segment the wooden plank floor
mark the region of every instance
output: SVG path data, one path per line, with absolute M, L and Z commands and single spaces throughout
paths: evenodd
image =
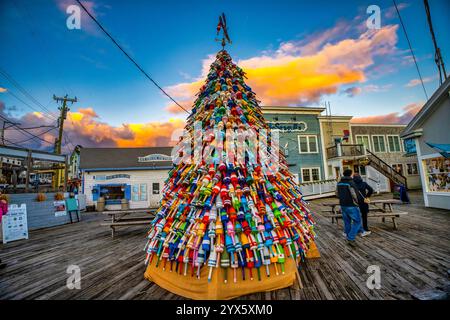
M 398 219 L 399 230 L 393 231 L 391 221 L 369 220 L 373 234 L 365 238 L 358 238 L 358 246 L 354 248 L 349 247 L 342 235 L 342 221 L 338 227 L 318 212 L 320 204 L 334 199 L 321 199 L 312 201 L 311 206 L 316 211 L 317 231 L 317 244 L 322 256 L 318 259 L 312 259 L 302 266 L 300 272 L 304 288 L 300 289 L 297 284 L 292 287 L 272 292 L 252 294 L 239 299 L 412 299 L 411 292 L 430 289 L 449 290 L 450 250 L 450 211 L 424 208 L 421 193 L 414 191 L 411 195 L 412 204 L 402 206 L 401 210 L 410 212 L 407 216 Z M 85 214 L 81 223 L 34 231 L 30 232 L 30 239 L 0 245 L 0 257 L 8 266 L 0 272 L 0 299 L 183 299 L 143 279 L 144 268 L 143 261 L 146 229 L 141 226 L 119 229 L 116 238 L 112 241 L 109 228 L 99 227 L 104 215 L 92 213 Z M 81 290 L 70 290 L 66 287 L 67 267 L 72 264 L 81 267 Z M 368 265 L 378 265 L 381 270 L 381 290 L 369 290 L 366 285 Z

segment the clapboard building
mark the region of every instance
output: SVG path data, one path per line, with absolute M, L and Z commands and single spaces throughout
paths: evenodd
M 168 175 L 168 171 L 172 168 L 171 147 L 149 147 L 145 148 L 82 148 L 80 151 L 80 168 L 82 176 L 82 193 L 86 195 L 86 201 L 87 205 L 95 205 L 101 196 L 105 199 L 106 209 L 114 210 L 120 208 L 122 199 L 128 200 L 131 209 L 136 208 L 142 208 L 157 207 L 161 197 L 161 193 L 164 182 Z

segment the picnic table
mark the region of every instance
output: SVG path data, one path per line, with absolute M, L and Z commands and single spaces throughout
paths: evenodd
M 110 217 L 104 220 L 106 221 L 110 220 L 110 222 L 100 224 L 103 226 L 107 226 L 111 228 L 111 235 L 114 239 L 115 232 L 115 228 L 119 227 L 123 227 L 137 225 L 149 225 L 154 217 L 155 208 L 145 208 L 143 209 L 116 210 L 103 211 L 103 214 Z M 141 215 L 137 216 L 130 217 L 130 215 L 134 215 L 138 213 Z
M 396 204 L 402 204 L 402 201 L 394 199 L 377 199 L 371 201 L 369 205 L 369 212 L 368 217 L 381 217 L 383 223 L 385 222 L 385 218 L 391 218 L 393 223 L 394 230 L 398 229 L 396 218 L 398 218 L 402 215 L 406 215 L 408 212 L 394 210 L 393 205 Z M 322 204 L 323 206 L 331 208 L 322 210 L 322 212 L 329 213 L 324 215 L 327 217 L 331 217 L 333 224 L 335 220 L 338 226 L 338 219 L 342 219 L 342 213 L 338 202 L 331 202 Z

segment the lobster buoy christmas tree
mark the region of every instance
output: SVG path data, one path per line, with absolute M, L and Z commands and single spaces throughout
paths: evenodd
M 251 150 L 278 151 L 274 137 L 264 119 L 255 94 L 244 81 L 245 72 L 232 62 L 230 55 L 222 48 L 211 65 L 206 82 L 200 90 L 186 124 L 185 134 L 195 140 L 199 138 L 193 128 L 200 126 L 203 132 L 210 132 L 200 142 L 200 157 L 187 152 L 194 144 L 191 139 L 183 139 L 176 148 L 179 161 L 170 172 L 163 189 L 161 205 L 157 210 L 148 233 L 145 261 L 147 265 L 145 277 L 175 294 L 194 299 L 228 299 L 247 294 L 284 288 L 293 284 L 296 276 L 298 264 L 306 258 L 319 256 L 314 240 L 314 222 L 309 209 L 302 197 L 299 187 L 288 170 L 286 161 L 282 151 L 276 159 L 277 163 Z M 250 130 L 254 131 L 259 138 L 256 146 L 244 139 L 245 148 L 237 150 L 235 142 Z M 224 14 L 219 19 L 218 31 L 223 30 L 222 47 L 229 41 Z M 229 157 L 230 152 L 237 151 L 243 156 Z

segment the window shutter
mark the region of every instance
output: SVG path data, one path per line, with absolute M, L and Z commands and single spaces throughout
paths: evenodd
M 93 201 L 97 201 L 99 196 L 100 190 L 100 186 L 98 185 L 94 185 L 93 190 L 92 188 L 92 193 Z
M 125 188 L 125 199 L 127 200 L 131 200 L 131 185 L 126 185 Z

